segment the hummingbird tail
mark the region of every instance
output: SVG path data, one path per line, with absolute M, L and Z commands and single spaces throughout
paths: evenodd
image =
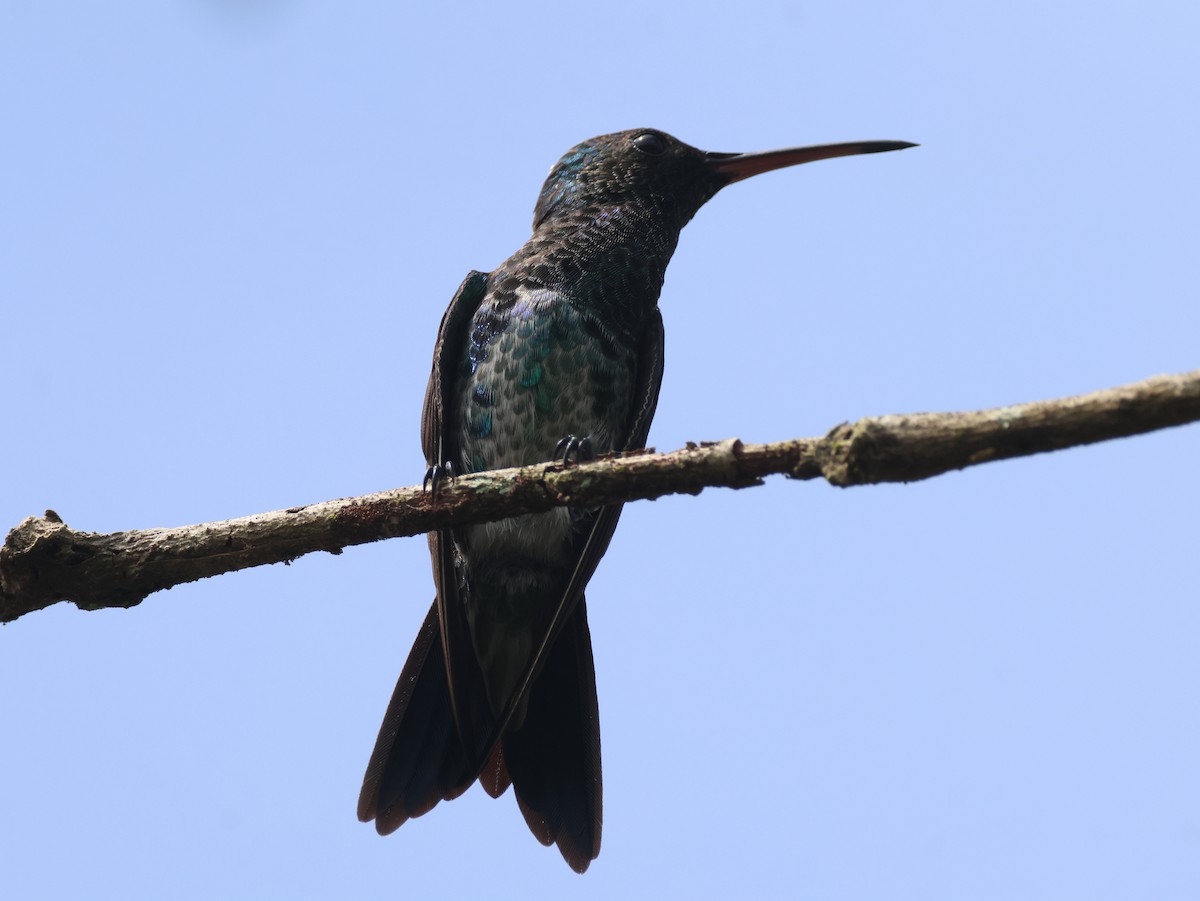
M 529 690 L 528 711 L 521 727 L 502 737 L 503 763 L 512 782 L 521 812 L 534 835 L 545 845 L 556 844 L 568 865 L 582 874 L 599 854 L 602 820 L 602 789 L 598 709 L 593 658 L 585 604 L 582 598 L 547 654 L 544 665 Z
M 366 771 L 358 807 L 359 820 L 373 821 L 380 835 L 389 834 L 411 818 L 423 815 L 439 802 L 460 796 L 478 777 L 487 794 L 497 798 L 512 784 L 521 811 L 534 836 L 545 845 L 556 844 L 567 863 L 581 874 L 599 854 L 601 833 L 601 772 L 598 710 L 593 659 L 585 605 L 582 598 L 547 653 L 542 669 L 530 687 L 527 711 L 520 729 L 505 734 L 488 755 L 481 769 L 468 762 L 453 716 L 436 602 L 423 624 L 393 693 Z
M 366 771 L 358 805 L 358 818 L 365 822 L 373 820 L 380 835 L 389 834 L 409 819 L 430 811 L 440 800 L 449 800 L 465 792 L 477 775 L 468 763 L 453 719 L 436 602 L 423 624 L 394 690 Z

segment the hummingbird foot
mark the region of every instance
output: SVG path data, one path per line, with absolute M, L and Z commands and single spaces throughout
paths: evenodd
M 442 482 L 446 480 L 453 481 L 457 475 L 452 461 L 447 460 L 440 464 L 431 465 L 426 471 L 423 481 L 423 490 L 431 495 L 432 499 L 436 500 L 439 488 Z
M 570 434 L 558 441 L 551 459 L 565 467 L 573 463 L 587 462 L 595 459 L 595 454 L 590 437 L 585 436 L 580 438 Z

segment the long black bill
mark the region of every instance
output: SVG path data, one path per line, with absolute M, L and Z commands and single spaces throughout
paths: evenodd
M 753 153 L 707 153 L 706 157 L 712 170 L 728 178 L 729 184 L 764 172 L 818 160 L 844 156 L 892 151 L 918 146 L 913 143 L 901 141 L 862 141 L 833 144 L 809 146 Z

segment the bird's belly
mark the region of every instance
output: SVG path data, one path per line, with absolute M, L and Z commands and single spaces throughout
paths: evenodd
M 630 415 L 636 362 L 633 353 L 589 328 L 578 311 L 564 301 L 535 299 L 540 294 L 556 298 L 552 292 L 538 291 L 530 302 L 513 305 L 506 326 L 482 348 L 472 347 L 466 366 L 469 371 L 459 395 L 461 465 L 466 472 L 526 465 L 551 459 L 560 440 L 568 435 L 589 438 L 596 454 L 611 451 Z
M 463 471 L 479 471 L 549 462 L 563 437 L 587 438 L 594 453 L 608 452 L 624 439 L 632 411 L 636 362 L 634 353 L 554 291 L 517 289 L 516 297 L 483 305 L 477 314 L 470 347 L 466 350 L 453 421 L 460 424 L 457 461 Z M 454 529 L 457 565 L 467 621 L 493 710 L 499 713 L 529 660 L 549 612 L 560 602 L 578 557 L 580 540 L 591 520 L 585 511 L 557 508 L 547 512 Z M 523 705 L 513 718 L 516 723 L 524 716 Z
M 613 450 L 630 418 L 636 363 L 633 352 L 599 331 L 596 325 L 586 322 L 580 312 L 554 292 L 539 290 L 525 293 L 507 312 L 505 328 L 492 334 L 483 346 L 474 343 L 464 364 L 464 377 L 458 398 L 460 465 L 467 472 L 528 465 L 551 460 L 560 441 L 568 435 L 589 439 L 592 451 L 598 454 Z M 470 556 L 507 556 L 554 560 L 571 535 L 576 514 L 563 507 L 548 512 L 469 527 L 464 531 Z M 493 310 L 483 309 L 479 317 L 496 316 Z

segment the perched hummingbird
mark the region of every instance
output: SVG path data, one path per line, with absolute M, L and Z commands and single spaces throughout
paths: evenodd
M 434 489 L 445 476 L 560 459 L 564 462 L 645 446 L 663 374 L 664 332 L 657 301 L 681 228 L 724 186 L 766 171 L 825 158 L 902 149 L 916 145 L 892 141 L 857 142 L 742 154 L 702 152 L 659 130 L 637 129 L 597 137 L 573 147 L 552 169 L 537 198 L 531 239 L 492 273 L 470 272 L 442 317 L 422 417 L 422 443 Z M 398 680 L 365 775 L 357 813 L 384 834 L 464 792 L 477 778 L 494 798 L 513 785 L 520 811 L 539 842 L 556 845 L 570 867 L 582 873 L 599 853 L 602 817 L 598 704 L 584 590 L 610 540 L 622 509 L 617 505 L 595 509 L 566 508 L 429 534 L 437 595 Z

